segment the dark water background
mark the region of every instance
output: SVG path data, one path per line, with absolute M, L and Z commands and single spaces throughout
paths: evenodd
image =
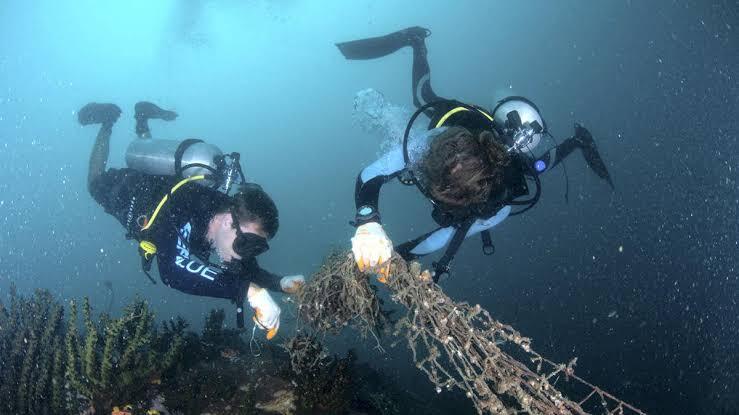
M 737 143 L 738 124 L 739 4 L 735 1 L 408 1 L 190 1 L 147 2 L 43 1 L 0 3 L 0 211 L 0 295 L 7 295 L 11 283 L 24 292 L 43 286 L 65 300 L 89 295 L 100 310 L 108 305 L 110 284 L 115 292 L 114 310 L 138 294 L 152 301 L 161 318 L 182 314 L 197 326 L 211 307 L 232 307 L 223 301 L 190 297 L 161 285 L 151 286 L 140 272 L 134 245 L 123 238 L 124 231 L 85 192 L 87 160 L 96 129 L 76 124 L 76 110 L 89 101 L 115 102 L 125 111 L 114 129 L 110 166 L 123 166 L 123 153 L 133 134 L 133 103 L 144 98 L 180 112 L 176 123 L 151 122 L 155 138 L 199 137 L 242 154 L 247 175 L 271 192 L 281 211 L 281 230 L 261 263 L 277 273 L 311 273 L 331 247 L 346 247 L 352 230 L 354 180 L 359 169 L 377 157 L 381 138 L 363 132 L 352 120 L 352 97 L 358 90 L 373 86 L 395 104 L 410 106 L 410 52 L 405 50 L 378 61 L 345 62 L 332 43 L 422 25 L 434 31 L 428 42 L 434 89 L 441 95 L 490 107 L 500 95 L 522 94 L 536 101 L 558 139 L 568 137 L 576 120 L 591 128 L 618 188 L 614 194 L 588 170 L 579 155 L 568 160 L 569 204 L 564 201 L 564 178 L 558 171 L 544 177 L 544 197 L 536 209 L 495 229 L 496 256 L 482 257 L 478 240 L 467 242 L 456 259 L 454 276 L 442 284 L 452 297 L 478 303 L 534 339 L 534 348 L 556 361 L 579 356 L 578 374 L 653 414 L 739 413 L 739 323 Z M 382 208 L 390 237 L 399 242 L 432 226 L 425 202 L 412 190 L 391 184 L 383 193 Z M 368 349 L 362 357 L 424 394 L 431 389 L 399 350 L 383 357 Z M 283 331 L 290 332 L 287 310 Z

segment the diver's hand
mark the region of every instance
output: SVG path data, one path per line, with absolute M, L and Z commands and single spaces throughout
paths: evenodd
M 361 271 L 383 264 L 390 259 L 393 245 L 380 224 L 375 222 L 370 222 L 358 227 L 354 236 L 351 240 L 353 254 L 358 266 Z
M 280 286 L 283 292 L 290 294 L 294 294 L 298 292 L 305 284 L 305 277 L 302 275 L 294 275 L 281 278 L 280 282 Z
M 273 338 L 279 330 L 281 309 L 266 290 L 252 283 L 248 286 L 247 297 L 249 304 L 255 311 L 254 318 L 255 323 L 262 329 L 267 330 L 266 336 L 268 340 Z

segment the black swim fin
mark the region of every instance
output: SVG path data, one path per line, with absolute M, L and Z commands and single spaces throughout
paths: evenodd
M 172 121 L 179 115 L 173 111 L 165 110 L 150 102 L 144 101 L 140 101 L 135 104 L 135 119 L 161 119 L 167 121 Z
M 338 43 L 336 45 L 347 60 L 367 60 L 382 57 L 391 54 L 403 47 L 407 46 L 411 46 L 422 41 L 431 34 L 430 30 L 419 26 L 411 27 L 383 36 Z
M 584 157 L 589 167 L 601 178 L 607 181 L 611 188 L 615 191 L 615 187 L 605 164 L 598 151 L 596 144 L 589 131 L 579 123 L 575 123 L 575 138 L 577 141 Z
M 176 119 L 178 115 L 176 112 L 162 109 L 155 104 L 145 101 L 140 101 L 135 104 L 136 133 L 140 136 L 149 133 L 148 120 L 151 119 L 161 119 L 167 121 L 172 121 Z
M 121 110 L 117 105 L 109 103 L 96 103 L 89 103 L 81 108 L 78 112 L 78 122 L 83 125 L 98 124 L 102 124 L 112 126 L 117 120 L 121 114 Z

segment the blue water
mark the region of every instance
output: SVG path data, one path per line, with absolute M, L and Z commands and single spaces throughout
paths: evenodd
M 533 339 L 534 348 L 557 361 L 579 356 L 579 374 L 652 413 L 739 413 L 739 272 L 738 177 L 739 53 L 739 5 L 734 1 L 419 1 L 162 1 L 109 2 L 85 1 L 0 2 L 0 166 L 0 296 L 14 283 L 24 293 L 43 286 L 65 300 L 89 295 L 100 309 L 108 304 L 107 280 L 113 285 L 116 309 L 138 294 L 151 302 L 162 319 L 181 314 L 197 325 L 211 307 L 231 307 L 228 302 L 188 296 L 159 284 L 153 287 L 141 273 L 135 247 L 115 220 L 105 214 L 86 192 L 87 160 L 97 129 L 76 124 L 76 110 L 89 101 L 117 103 L 124 111 L 112 134 L 110 166 L 121 167 L 127 143 L 134 138 L 133 104 L 148 99 L 181 114 L 175 123 L 151 122 L 154 137 L 176 139 L 196 137 L 241 154 L 247 177 L 262 184 L 280 208 L 281 228 L 261 264 L 276 273 L 311 273 L 330 249 L 348 247 L 356 173 L 378 156 L 388 138 L 361 127 L 353 108 L 355 93 L 368 87 L 380 91 L 389 103 L 412 111 L 409 49 L 375 61 L 347 62 L 334 47 L 335 42 L 383 34 L 416 24 L 434 30 L 427 42 L 434 89 L 441 95 L 492 108 L 496 98 L 519 93 L 537 101 L 555 137 L 568 138 L 575 120 L 590 127 L 618 188 L 614 194 L 575 156 L 568 160 L 569 202 L 564 201 L 564 178 L 559 171 L 545 176 L 543 201 L 533 210 L 494 229 L 495 256 L 482 257 L 477 241 L 467 242 L 455 260 L 454 277 L 441 283 L 451 297 L 480 304 Z M 389 235 L 398 242 L 432 228 L 427 205 L 413 189 L 392 185 L 383 191 L 382 208 Z M 379 356 L 369 349 L 363 357 L 403 380 L 416 380 L 415 368 L 397 356 Z

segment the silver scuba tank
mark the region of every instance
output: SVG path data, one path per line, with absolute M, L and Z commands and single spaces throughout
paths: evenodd
M 510 96 L 498 102 L 492 113 L 493 117 L 493 122 L 498 132 L 510 138 L 512 142 L 508 152 L 513 151 L 531 153 L 540 142 L 546 130 L 546 124 L 535 104 L 529 100 L 525 98 L 517 96 Z M 519 125 L 510 126 L 509 113 L 517 113 L 517 120 Z M 533 127 L 534 124 L 538 124 L 538 128 Z
M 151 175 L 174 176 L 179 174 L 184 178 L 200 175 L 212 175 L 219 167 L 216 161 L 224 156 L 222 152 L 217 146 L 197 140 L 186 140 L 182 141 L 155 139 L 136 139 L 131 142 L 126 153 L 126 163 L 128 167 Z M 197 182 L 209 186 L 214 183 L 210 180 L 202 180 Z M 177 172 L 179 167 L 182 172 Z

